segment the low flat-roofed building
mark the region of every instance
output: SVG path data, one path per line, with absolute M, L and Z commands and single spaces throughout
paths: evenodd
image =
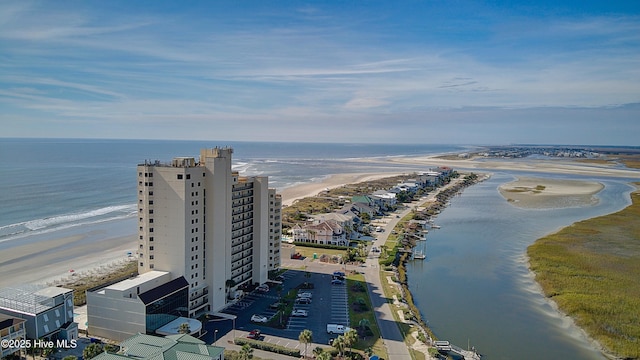
M 128 359 L 143 360 L 224 360 L 224 348 L 216 346 L 208 345 L 203 341 L 189 335 L 184 334 L 161 337 L 143 334 L 138 334 L 121 342 L 120 346 L 121 351 L 116 354 L 104 352 L 92 358 L 96 360 L 124 360 Z
M 4 346 L 5 341 L 18 340 L 26 340 L 26 333 L 25 326 L 26 320 L 9 316 L 0 313 L 0 340 L 3 344 L 0 348 L 0 358 L 5 358 L 5 357 L 20 351 L 23 347 L 15 346 Z
M 50 287 L 38 285 L 21 285 L 23 286 L 0 289 L 0 313 L 9 316 L 25 320 L 26 337 L 30 339 L 60 339 L 75 340 L 78 336 L 78 328 L 73 318 L 73 290 L 60 287 Z
M 162 271 L 151 271 L 103 288 L 87 292 L 87 314 L 88 326 L 87 330 L 89 335 L 104 337 L 112 340 L 121 341 L 139 333 L 150 334 L 177 319 L 188 315 L 188 293 L 189 283 L 181 276 L 172 280 L 171 273 Z M 200 332 L 201 326 L 190 326 L 191 333 Z

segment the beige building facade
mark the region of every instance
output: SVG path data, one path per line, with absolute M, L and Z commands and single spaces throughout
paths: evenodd
M 183 276 L 189 283 L 189 317 L 204 312 L 216 311 L 223 308 L 237 287 L 247 284 L 265 283 L 269 271 L 280 267 L 280 258 L 273 255 L 276 235 L 278 252 L 282 224 L 279 220 L 281 205 L 280 195 L 268 187 L 268 178 L 263 176 L 245 177 L 232 170 L 232 148 L 201 149 L 200 159 L 189 157 L 175 157 L 171 163 L 146 162 L 137 166 L 138 184 L 138 267 L 140 273 L 156 270 L 171 272 L 173 278 Z

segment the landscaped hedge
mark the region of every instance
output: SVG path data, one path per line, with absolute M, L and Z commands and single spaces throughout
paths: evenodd
M 343 246 L 324 244 L 311 243 L 303 242 L 293 242 L 294 245 L 298 246 L 314 248 L 334 249 L 339 250 L 347 250 L 348 248 L 349 247 Z
M 256 340 L 244 338 L 235 338 L 234 341 L 235 344 L 241 346 L 247 344 L 251 347 L 256 349 L 263 350 L 276 353 L 299 358 L 300 356 L 300 349 L 293 349 L 278 345 Z

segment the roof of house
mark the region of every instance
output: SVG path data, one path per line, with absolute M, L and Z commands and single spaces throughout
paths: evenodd
M 161 337 L 143 334 L 138 334 L 126 340 L 121 343 L 122 353 L 118 354 L 102 353 L 95 357 L 96 360 L 120 360 L 127 359 L 150 360 L 209 360 L 219 358 L 225 348 L 208 345 L 204 342 L 187 334 L 173 335 L 165 337 Z
M 29 284 L 24 284 L 17 287 L 11 287 L 0 289 L 0 307 L 8 310 L 26 314 L 34 315 L 45 311 L 55 306 L 55 302 L 53 298 L 59 295 L 74 291 L 66 288 L 58 287 L 51 288 L 45 286 Z
M 4 314 L 0 314 L 0 329 L 5 329 L 11 327 L 11 326 L 26 322 L 26 320 L 9 316 Z

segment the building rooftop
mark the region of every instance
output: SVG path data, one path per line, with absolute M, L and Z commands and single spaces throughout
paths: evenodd
M 25 285 L 18 287 L 12 287 L 0 289 L 0 308 L 14 311 L 22 313 L 35 315 L 54 307 L 54 302 L 53 298 L 58 295 L 73 291 L 74 290 L 58 287 L 50 287 L 39 285 Z
M 119 354 L 101 353 L 93 359 L 98 360 L 121 360 L 126 359 L 149 360 L 205 360 L 218 359 L 223 352 L 225 348 L 208 345 L 204 342 L 189 335 L 184 334 L 161 337 L 143 334 L 138 334 L 120 343 L 123 352 Z
M 145 273 L 137 275 L 136 277 L 130 278 L 108 286 L 106 289 L 116 290 L 121 291 L 125 291 L 132 288 L 139 286 L 153 280 L 161 277 L 169 273 L 168 272 L 160 271 L 150 271 Z

